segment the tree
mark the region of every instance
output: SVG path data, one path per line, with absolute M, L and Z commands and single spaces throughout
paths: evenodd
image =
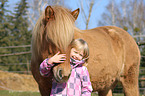
M 13 26 L 13 28 L 11 34 L 11 38 L 10 38 L 12 43 L 10 44 L 13 46 L 26 45 L 30 45 L 31 43 L 31 30 L 27 29 L 29 28 L 28 23 L 28 17 L 27 12 L 29 7 L 28 6 L 27 0 L 22 0 L 16 4 L 15 10 L 13 16 L 13 20 L 11 21 Z M 21 54 L 23 55 L 9 56 L 8 55 L 8 60 L 6 60 L 10 63 L 27 63 L 28 60 L 30 62 L 31 57 L 30 54 Z M 12 53 L 25 52 L 30 51 L 30 46 L 29 48 L 23 47 L 19 48 L 15 48 L 9 49 L 11 52 Z M 16 70 L 22 70 L 22 69 L 25 70 L 23 68 L 19 69 L 21 68 L 18 67 L 22 65 L 17 65 L 14 67 L 15 66 L 11 67 L 11 69 L 14 68 Z
M 28 18 L 27 14 L 28 8 L 27 0 L 21 0 L 17 5 L 17 7 L 15 7 L 15 10 L 13 22 L 14 28 L 12 32 L 13 37 L 14 35 L 13 41 L 15 46 L 18 45 L 23 45 L 30 44 L 31 39 L 31 35 L 30 35 L 31 33 L 28 29 Z
M 82 18 L 83 20 L 80 21 L 85 21 L 80 24 L 84 26 L 83 27 L 82 29 L 88 29 L 91 27 L 89 26 L 91 22 L 90 22 L 92 18 L 91 16 L 92 14 L 98 6 L 97 5 L 102 1 L 100 0 L 101 1 L 97 0 L 78 0 L 79 4 L 78 2 L 78 8 L 80 8 L 80 15 L 78 16 L 82 17 L 80 19 Z M 76 25 L 79 27 L 80 27 L 80 25 Z M 80 22 L 79 20 L 78 22 Z
M 30 25 L 32 30 L 35 25 L 37 21 L 40 16 L 44 11 L 46 6 L 51 5 L 64 5 L 64 0 L 30 0 L 30 3 L 28 4 L 32 4 L 29 6 L 31 6 L 28 13 L 29 17 L 29 23 L 30 21 L 29 25 L 29 27 Z
M 0 3 L 0 47 L 10 46 L 9 45 L 11 44 L 10 37 L 12 26 L 9 21 L 11 17 L 9 14 L 12 12 L 8 10 L 7 11 L 8 4 L 7 6 L 8 0 L 1 0 Z M 7 63 L 7 59 L 9 58 L 5 57 L 1 57 L 0 59 L 0 63 L 4 64 Z M 6 49 L 3 48 L 3 49 L 0 49 L 1 50 L 0 53 L 1 54 L 11 53 L 10 52 L 10 50 Z
M 84 17 L 84 20 L 86 27 L 85 29 L 88 29 L 90 19 L 92 11 L 94 4 L 94 0 L 89 1 L 85 1 L 89 3 L 85 3 L 85 4 L 89 4 L 88 5 L 87 7 L 89 7 L 85 9 L 90 9 L 88 11 L 89 14 L 86 14 L 85 10 L 84 10 L 84 2 L 83 2 L 80 0 L 81 8 L 82 11 L 81 12 Z
M 102 14 L 102 18 L 99 22 L 98 25 L 101 26 L 109 25 L 113 25 L 123 28 L 127 31 L 133 36 L 138 35 L 142 35 L 145 30 L 144 28 L 145 26 L 145 10 L 144 12 L 145 5 L 143 0 L 131 0 L 125 1 L 127 0 L 123 0 L 120 2 L 115 2 L 118 0 L 112 0 L 106 8 L 106 11 Z M 140 40 L 140 38 L 136 38 L 136 40 Z
M 3 46 L 8 46 L 9 44 L 9 38 L 10 34 L 9 25 L 10 27 L 8 20 L 8 12 L 9 12 L 6 8 L 9 6 L 7 4 L 8 0 L 1 0 L 0 4 L 1 2 L 0 7 L 0 44 L 1 48 Z

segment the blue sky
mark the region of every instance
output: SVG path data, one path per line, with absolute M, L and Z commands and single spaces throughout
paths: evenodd
M 91 16 L 89 24 L 89 29 L 93 28 L 98 27 L 97 24 L 97 23 L 101 18 L 102 13 L 104 12 L 106 7 L 109 2 L 109 0 L 93 0 L 95 1 L 95 5 L 93 7 Z M 78 9 L 76 8 L 81 8 L 81 7 L 78 1 L 80 0 L 67 0 L 69 1 L 65 3 L 69 4 L 66 6 L 68 6 L 73 10 Z M 84 20 L 81 14 L 79 14 L 79 16 L 76 22 L 76 25 L 81 29 L 85 29 L 85 24 L 83 20 Z M 87 13 L 89 9 L 86 9 L 86 13 Z M 90 1 L 88 0 L 81 0 L 84 1 Z M 84 4 L 84 6 L 86 5 L 88 4 Z M 88 2 L 83 2 L 86 3 Z
M 89 24 L 89 29 L 93 28 L 98 27 L 97 24 L 98 22 L 101 18 L 102 13 L 105 11 L 106 6 L 109 2 L 109 0 L 93 0 L 96 2 L 93 8 Z M 80 0 L 67 0 L 65 3 L 65 5 L 73 10 L 78 9 L 76 8 L 81 8 L 78 1 Z M 81 14 L 80 14 L 76 22 L 76 26 L 81 29 L 85 29 L 85 24 L 83 20 L 84 20 Z M 8 4 L 10 9 L 13 10 L 14 10 L 14 8 L 16 4 L 17 3 L 21 0 L 7 0 L 10 2 Z M 86 0 L 81 0 L 83 1 L 88 1 Z M 86 5 L 86 2 L 85 3 L 84 5 Z M 89 9 L 85 9 L 87 10 Z M 89 11 L 85 11 L 87 12 Z M 29 0 L 28 1 L 29 3 Z

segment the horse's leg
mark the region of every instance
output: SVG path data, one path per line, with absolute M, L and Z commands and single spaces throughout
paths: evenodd
M 39 89 L 41 96 L 50 96 L 51 90 L 51 88 L 39 86 Z
M 39 63 L 40 65 L 39 61 L 37 61 L 31 60 L 31 70 L 34 78 L 39 86 L 39 89 L 41 96 L 50 96 L 52 85 L 52 77 L 47 78 L 40 75 L 39 68 Z
M 113 95 L 112 92 L 112 88 L 113 90 L 116 86 L 118 82 L 118 80 L 114 78 L 112 81 L 113 82 L 111 86 L 109 87 L 111 88 L 103 91 L 98 92 L 99 96 L 112 96 Z
M 99 91 L 98 94 L 100 96 L 112 96 L 112 90 L 111 89 L 107 89 L 109 90 Z
M 125 96 L 139 96 L 139 93 L 138 80 L 139 69 L 137 64 L 134 64 L 131 66 L 130 67 L 127 71 L 125 69 L 123 77 L 120 77 L 120 80 L 123 86 Z

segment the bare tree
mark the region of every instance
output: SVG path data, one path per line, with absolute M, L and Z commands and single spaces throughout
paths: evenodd
M 144 12 L 145 6 L 145 2 L 142 0 L 122 0 L 122 1 L 118 3 L 116 1 L 118 0 L 110 0 L 110 2 L 108 6 L 107 5 L 106 10 L 102 15 L 102 20 L 99 21 L 98 25 L 101 26 L 109 25 L 113 25 L 124 28 L 126 30 L 133 36 L 137 36 L 136 37 L 141 35 L 144 34 L 145 30 L 145 10 Z M 140 38 L 137 39 L 140 40 Z
M 37 20 L 40 16 L 44 10 L 46 6 L 51 5 L 63 5 L 64 4 L 64 0 L 30 0 L 29 3 L 30 7 L 29 11 L 30 10 L 28 13 L 29 17 L 29 20 L 30 24 L 32 30 L 33 28 L 34 27 Z
M 84 17 L 84 20 L 86 27 L 85 29 L 88 29 L 89 23 L 90 22 L 91 13 L 92 13 L 93 6 L 95 5 L 95 2 L 94 2 L 95 0 L 85 0 L 85 1 L 84 0 L 81 0 L 79 2 L 81 6 L 81 13 L 83 16 Z M 84 8 L 86 6 L 87 8 Z M 85 6 L 84 4 L 86 4 Z M 87 9 L 89 9 L 88 11 Z M 84 10 L 84 9 L 86 9 Z M 84 2 L 83 1 L 84 1 Z M 85 3 L 84 3 L 85 2 Z M 87 10 L 87 11 L 86 11 Z

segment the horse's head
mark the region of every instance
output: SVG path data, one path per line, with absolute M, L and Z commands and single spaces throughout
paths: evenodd
M 65 63 L 57 64 L 53 68 L 53 72 L 55 79 L 59 82 L 63 82 L 67 81 L 71 72 L 70 61 L 70 57 L 71 43 L 73 39 L 74 35 L 75 21 L 77 18 L 79 13 L 79 9 L 76 10 L 72 12 L 69 10 L 65 8 L 58 6 L 47 6 L 45 10 L 45 13 L 41 16 L 39 20 L 38 20 L 33 32 L 33 38 L 32 47 L 32 51 L 37 51 L 37 54 L 35 55 L 40 55 L 40 53 L 43 60 L 48 57 L 51 57 L 59 51 L 62 53 L 66 54 L 66 61 L 63 62 Z M 37 45 L 37 48 L 35 47 Z M 33 48 L 34 47 L 36 48 Z M 33 50 L 34 49 L 36 50 Z M 33 54 L 32 55 L 33 57 Z

